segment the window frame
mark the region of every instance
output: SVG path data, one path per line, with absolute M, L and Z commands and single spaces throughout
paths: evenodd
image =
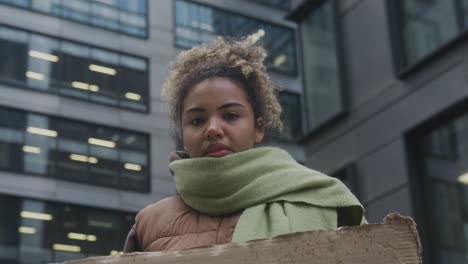
M 145 40 L 149 40 L 150 36 L 149 23 L 149 3 L 151 0 L 146 0 L 146 8 L 147 12 L 145 18 L 146 27 L 145 34 L 143 36 L 132 34 L 122 30 L 115 30 L 101 26 L 95 25 L 90 22 L 88 23 L 77 20 L 75 20 L 65 17 L 64 16 L 38 10 L 33 8 L 31 4 L 31 0 L 27 0 L 28 2 L 28 7 L 12 4 L 14 3 L 6 3 L 0 2 L 0 5 L 3 5 L 15 8 L 26 10 L 32 12 L 65 20 L 99 29 L 102 29 L 108 31 L 133 37 Z M 117 21 L 121 21 L 119 15 Z M 62 5 L 62 0 L 60 0 L 60 5 Z
M 292 31 L 294 43 L 293 48 L 294 61 L 294 66 L 291 72 L 282 70 L 272 67 L 267 67 L 269 71 L 277 73 L 288 76 L 297 77 L 299 72 L 298 67 L 299 60 L 298 55 L 298 51 L 296 34 L 297 30 L 293 28 L 281 25 L 259 18 L 255 18 L 251 16 L 243 14 L 239 12 L 228 9 L 222 7 L 210 5 L 203 2 L 203 3 L 192 0 L 172 0 L 173 28 L 172 32 L 173 36 L 173 46 L 179 49 L 184 50 L 188 48 L 177 45 L 176 28 L 177 28 L 176 5 L 176 1 L 181 1 L 189 3 L 219 11 L 243 18 L 255 21 L 261 23 L 268 24 L 272 26 Z
M 106 129 L 120 133 L 135 134 L 146 137 L 148 141 L 148 146 L 146 154 L 147 156 L 147 163 L 146 168 L 147 172 L 146 179 L 144 184 L 145 188 L 140 189 L 132 188 L 126 188 L 119 183 L 120 179 L 120 168 L 118 171 L 118 185 L 113 185 L 105 184 L 88 181 L 88 179 L 80 180 L 82 179 L 72 179 L 61 177 L 57 177 L 54 169 L 53 174 L 47 173 L 43 174 L 31 172 L 25 172 L 23 168 L 19 170 L 11 169 L 5 169 L 1 168 L 0 171 L 12 172 L 12 173 L 24 175 L 32 175 L 45 178 L 50 178 L 61 181 L 72 182 L 93 186 L 97 186 L 125 191 L 141 193 L 150 193 L 152 189 L 151 185 L 153 181 L 152 176 L 152 171 L 153 171 L 151 159 L 152 159 L 151 153 L 152 139 L 150 134 L 148 133 L 123 128 L 119 128 L 100 124 L 93 122 L 85 121 L 66 117 L 66 118 L 59 116 L 41 113 L 36 111 L 25 110 L 4 106 L 0 107 L 8 111 L 20 112 L 26 115 L 30 114 L 34 114 L 46 117 L 50 119 L 51 124 L 55 124 L 62 120 L 67 122 L 83 124 L 89 128 L 101 128 Z M 25 145 L 25 136 L 24 134 L 22 144 Z M 57 147 L 53 150 L 58 150 L 58 139 L 56 142 Z M 86 176 L 91 175 L 88 168 Z M 54 157 L 54 163 L 58 160 Z M 26 132 L 26 125 L 23 126 Z M 87 153 L 89 156 L 89 147 Z M 90 166 L 87 163 L 87 168 Z
M 285 134 L 278 132 L 274 130 L 267 129 L 266 134 L 266 140 L 272 139 L 277 141 L 281 141 L 289 143 L 299 143 L 299 142 L 303 135 L 304 127 L 302 106 L 303 104 L 303 99 L 301 94 L 297 92 L 286 90 L 282 90 L 278 93 L 277 97 L 283 111 L 282 112 L 283 114 L 284 108 L 282 104 L 281 105 L 280 94 L 285 94 L 295 96 L 299 97 L 298 98 L 299 106 L 298 110 L 300 111 L 300 119 L 301 131 L 297 131 L 301 134 L 297 137 L 294 137 L 294 136 L 290 138 L 283 135 Z M 284 125 L 284 120 L 282 120 L 282 121 Z
M 468 20 L 468 12 L 465 19 L 462 10 L 460 0 L 452 0 L 455 8 L 456 29 L 457 35 L 448 41 L 444 43 L 415 62 L 411 64 L 405 65 L 406 52 L 403 43 L 403 38 L 401 34 L 402 21 L 402 17 L 399 11 L 399 6 L 400 2 L 393 0 L 386 0 L 385 2 L 387 18 L 388 31 L 391 47 L 392 62 L 395 75 L 398 79 L 405 79 L 415 72 L 416 72 L 425 67 L 425 65 L 435 60 L 448 51 L 459 44 L 463 41 L 468 39 L 468 27 L 464 30 L 462 23 L 464 20 Z
M 0 199 L 4 198 L 14 200 L 20 204 L 19 211 L 17 211 L 18 215 L 18 219 L 22 220 L 21 219 L 19 212 L 24 209 L 25 209 L 22 205 L 24 201 L 39 202 L 44 204 L 44 208 L 48 208 L 63 209 L 68 206 L 76 210 L 77 209 L 82 212 L 86 212 L 85 216 L 89 216 L 91 212 L 101 212 L 108 213 L 116 215 L 120 218 L 119 222 L 124 218 L 132 216 L 133 221 L 133 225 L 135 222 L 135 218 L 138 212 L 139 211 L 130 211 L 122 209 L 109 208 L 101 207 L 94 205 L 74 203 L 68 203 L 68 202 L 52 200 L 48 198 L 37 198 L 35 197 L 21 196 L 13 194 L 0 193 Z M 95 255 L 90 255 L 94 252 L 89 252 L 87 246 L 81 248 L 87 250 L 85 254 L 91 257 Z M 16 228 L 20 226 L 21 221 L 14 223 Z M 9 245 L 17 246 L 18 252 L 20 252 L 19 247 L 19 243 Z M 122 243 L 122 248 L 116 249 L 120 251 L 123 247 L 124 240 L 118 242 Z M 128 230 L 124 230 L 124 232 L 129 232 L 131 228 L 130 225 Z M 18 260 L 19 255 L 18 253 L 15 260 Z M 58 218 L 62 220 L 62 217 Z M 105 254 L 100 256 L 106 256 Z M 46 240 L 41 242 L 44 243 Z M 21 234 L 16 231 L 18 234 Z M 20 242 L 20 239 L 17 240 Z
M 436 114 L 410 130 L 403 135 L 405 144 L 408 175 L 408 179 L 410 192 L 410 197 L 415 219 L 418 224 L 418 228 L 423 247 L 423 258 L 431 261 L 428 263 L 433 263 L 432 261 L 437 255 L 438 248 L 434 248 L 432 243 L 435 231 L 433 227 L 433 215 L 437 212 L 429 203 L 431 196 L 431 183 L 428 179 L 426 171 L 423 164 L 424 160 L 421 155 L 422 149 L 418 143 L 423 137 L 428 135 L 433 131 L 449 124 L 460 117 L 468 114 L 468 99 L 466 98 L 461 101 Z
M 349 91 L 345 87 L 346 80 L 345 75 L 345 59 L 343 45 L 342 29 L 340 25 L 340 20 L 337 0 L 320 0 L 318 1 L 305 1 L 294 9 L 291 13 L 287 15 L 287 18 L 295 22 L 299 25 L 297 31 L 297 39 L 300 44 L 298 50 L 299 54 L 303 54 L 305 50 L 303 43 L 302 28 L 299 24 L 303 22 L 310 14 L 327 2 L 331 2 L 334 16 L 334 35 L 336 42 L 336 55 L 338 74 L 338 91 L 340 92 L 341 96 L 339 100 L 341 105 L 341 110 L 336 113 L 325 121 L 312 128 L 308 116 L 310 112 L 308 111 L 310 102 L 306 100 L 307 89 L 305 77 L 306 75 L 304 64 L 304 59 L 301 55 L 301 61 L 299 62 L 301 66 L 302 85 L 303 89 L 302 98 L 302 109 L 305 114 L 303 129 L 303 136 L 300 140 L 300 142 L 304 142 L 312 138 L 326 130 L 331 126 L 349 114 Z
M 147 114 L 151 113 L 151 85 L 150 80 L 151 64 L 149 58 L 115 50 L 92 45 L 86 43 L 41 33 L 1 23 L 0 22 L 0 27 L 4 27 L 24 32 L 28 34 L 28 39 L 32 34 L 58 41 L 60 47 L 62 42 L 67 42 L 84 46 L 90 49 L 97 49 L 118 54 L 121 56 L 127 56 L 144 60 L 147 68 L 146 70 L 147 96 L 143 102 L 146 106 L 146 110 L 140 110 L 133 108 L 122 106 L 120 97 L 117 97 L 117 104 L 110 104 L 91 100 L 88 95 L 86 98 L 82 97 L 65 94 L 59 91 L 62 89 L 55 88 L 51 85 L 49 85 L 49 90 L 36 89 L 33 87 L 29 86 L 25 83 L 23 84 L 4 81 L 0 79 L 0 83 L 10 87 L 20 88 L 25 90 L 48 94 L 59 96 L 85 102 L 96 105 L 105 105 L 103 106 L 134 112 Z M 29 69 L 27 64 L 25 70 Z M 27 53 L 23 56 L 27 57 Z M 121 65 L 116 65 L 120 68 Z M 59 72 L 62 73 L 63 69 Z M 90 56 L 88 59 L 92 59 Z

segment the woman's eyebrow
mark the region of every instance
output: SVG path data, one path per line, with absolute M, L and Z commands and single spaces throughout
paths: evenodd
M 205 109 L 201 107 L 192 107 L 185 111 L 185 113 L 198 112 L 206 112 L 206 109 Z
M 237 103 L 231 102 L 233 103 L 228 103 L 223 105 L 219 107 L 218 106 L 218 110 L 220 110 L 231 107 L 243 107 L 241 108 L 245 107 L 241 104 L 239 103 Z

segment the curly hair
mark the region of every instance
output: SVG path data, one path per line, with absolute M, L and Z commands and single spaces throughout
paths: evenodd
M 169 102 L 171 120 L 176 126 L 180 126 L 183 102 L 189 91 L 193 87 L 206 79 L 218 77 L 224 77 L 232 80 L 239 84 L 246 92 L 253 109 L 255 118 L 262 117 L 265 125 L 281 132 L 284 127 L 280 118 L 281 108 L 276 95 L 280 90 L 280 86 L 269 78 L 267 74 L 267 70 L 263 62 L 266 56 L 266 52 L 262 47 L 255 45 L 251 38 L 246 38 L 234 40 L 227 40 L 218 36 L 214 42 L 198 46 L 186 51 L 181 52 L 172 65 L 172 69 L 163 86 L 162 94 Z

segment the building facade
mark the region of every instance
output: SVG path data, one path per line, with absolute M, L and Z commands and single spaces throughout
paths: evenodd
M 467 40 L 467 1 L 417 0 L 339 0 L 335 1 L 293 1 L 293 6 L 288 18 L 297 23 L 301 46 L 302 72 L 304 79 L 304 108 L 306 112 L 304 135 L 302 141 L 305 147 L 306 165 L 343 179 L 353 184 L 355 193 L 365 205 L 367 218 L 371 222 L 380 222 L 387 213 L 396 211 L 415 218 L 423 244 L 423 262 L 428 263 L 467 263 L 468 232 L 467 187 L 468 182 L 467 143 L 468 137 Z
M 170 126 L 167 108 L 159 94 L 171 62 L 179 52 L 212 39 L 217 35 L 240 36 L 249 35 L 265 47 L 269 55 L 266 62 L 273 78 L 286 89 L 279 95 L 284 111 L 285 133 L 281 135 L 271 133 L 265 144 L 279 146 L 290 152 L 300 163 L 343 180 L 364 204 L 369 222 L 380 222 L 387 213 L 395 211 L 415 218 L 423 242 L 425 263 L 466 263 L 468 243 L 468 205 L 466 190 L 468 182 L 468 138 L 467 39 L 468 3 L 462 0 L 325 0 L 315 1 L 293 0 L 157 0 L 0 0 L 0 209 L 0 263 L 41 263 L 120 253 L 126 233 L 133 223 L 134 216 L 142 207 L 177 193 L 167 166 L 169 153 L 179 145 Z
M 234 1 L 136 0 L 0 0 L 0 206 L 2 213 L 0 220 L 0 263 L 48 263 L 95 256 L 121 254 L 125 237 L 133 223 L 135 214 L 144 207 L 159 200 L 177 194 L 168 166 L 169 152 L 176 150 L 178 144 L 169 122 L 167 108 L 160 95 L 162 85 L 170 67 L 170 63 L 180 51 L 210 40 L 217 35 L 241 36 L 251 35 L 269 51 L 267 63 L 274 79 L 287 88 L 279 96 L 284 107 L 285 135 L 272 134 L 266 142 L 286 149 L 300 162 L 305 163 L 303 148 L 295 141 L 302 136 L 301 108 L 302 80 L 299 73 L 298 48 L 296 41 L 296 23 L 285 19 L 290 7 L 289 1 L 241 1 L 241 5 Z

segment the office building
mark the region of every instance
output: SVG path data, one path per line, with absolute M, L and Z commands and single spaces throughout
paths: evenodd
M 130 0 L 0 0 L 0 206 L 2 213 L 0 220 L 0 263 L 49 263 L 95 256 L 121 254 L 126 234 L 134 222 L 134 216 L 141 208 L 176 193 L 172 177 L 168 169 L 169 153 L 178 147 L 169 122 L 167 108 L 160 95 L 161 87 L 169 70 L 170 63 L 180 51 L 210 40 L 217 35 L 243 36 L 251 35 L 269 51 L 267 63 L 275 80 L 287 88 L 279 95 L 285 107 L 284 116 L 286 129 L 284 135 L 271 134 L 268 143 L 286 148 L 299 162 L 305 162 L 303 148 L 295 142 L 302 134 L 300 102 L 302 87 L 298 63 L 295 23 L 285 19 L 290 7 L 286 1 L 239 1 Z
M 293 1 L 293 8 L 288 17 L 298 25 L 297 33 L 300 39 L 302 74 L 304 80 L 305 126 L 303 142 L 305 149 L 306 165 L 341 178 L 350 184 L 366 208 L 366 216 L 370 222 L 380 222 L 387 213 L 395 211 L 415 217 L 423 244 L 424 263 L 467 263 L 468 241 L 468 202 L 467 198 L 468 170 L 468 143 L 467 34 L 467 2 L 456 0 L 339 0 L 335 1 Z
M 4 209 L 0 222 L 0 263 L 41 263 L 120 253 L 126 233 L 133 223 L 133 217 L 142 207 L 177 193 L 167 165 L 169 153 L 181 145 L 174 138 L 160 91 L 171 62 L 179 52 L 212 39 L 217 35 L 241 36 L 249 35 L 265 47 L 269 55 L 266 62 L 273 79 L 286 89 L 280 94 L 286 130 L 283 135 L 270 134 L 266 144 L 279 146 L 289 151 L 300 163 L 339 178 L 348 185 L 365 206 L 367 220 L 379 223 L 386 214 L 395 211 L 415 218 L 421 236 L 425 263 L 466 263 L 468 242 L 468 205 L 466 191 L 468 164 L 468 140 L 467 38 L 468 4 L 461 0 L 327 0 L 315 1 L 293 0 L 157 0 L 0 0 L 0 208 Z

